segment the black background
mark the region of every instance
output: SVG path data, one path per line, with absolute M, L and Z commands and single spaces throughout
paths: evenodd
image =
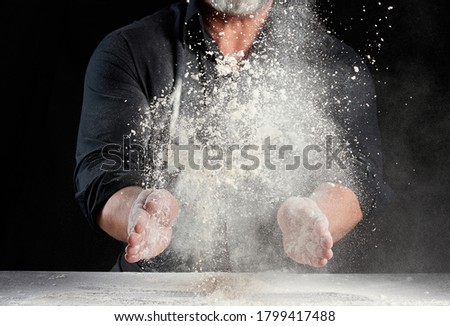
M 111 267 L 120 248 L 118 243 L 105 235 L 94 231 L 89 227 L 74 199 L 73 175 L 77 127 L 80 114 L 84 73 L 89 57 L 97 44 L 108 32 L 149 14 L 170 1 L 114 1 L 85 0 L 81 1 L 60 1 L 53 4 L 37 1 L 32 3 L 18 2 L 2 4 L 1 71 L 1 87 L 3 188 L 7 194 L 1 195 L 4 206 L 0 270 L 106 271 Z M 377 87 L 380 128 L 382 132 L 385 157 L 385 178 L 397 195 L 389 210 L 373 224 L 363 226 L 350 235 L 337 250 L 351 249 L 355 254 L 349 267 L 341 270 L 355 272 L 450 272 L 450 215 L 449 132 L 450 82 L 449 11 L 437 0 L 394 0 L 386 1 L 348 0 L 325 1 L 319 1 L 321 14 L 330 29 L 346 42 L 363 54 L 372 54 L 377 64 L 371 66 Z M 380 51 L 373 49 L 382 37 L 384 41 Z M 386 10 L 391 4 L 394 10 Z

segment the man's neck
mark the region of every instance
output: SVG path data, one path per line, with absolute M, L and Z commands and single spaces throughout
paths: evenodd
M 217 44 L 221 52 L 226 56 L 242 53 L 245 55 L 238 57 L 239 60 L 247 56 L 254 42 L 265 23 L 272 5 L 272 0 L 267 6 L 252 14 L 248 15 L 241 15 L 237 16 L 225 14 L 217 11 L 207 5 L 205 7 L 204 23 L 207 30 L 211 35 Z

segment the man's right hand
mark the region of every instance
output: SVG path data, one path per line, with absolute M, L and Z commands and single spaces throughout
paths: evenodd
M 177 201 L 171 193 L 166 190 L 160 190 L 152 189 L 142 191 L 134 202 L 128 219 L 128 233 L 127 246 L 125 250 L 125 259 L 130 263 L 134 263 L 142 259 L 149 259 L 157 256 L 163 252 L 168 246 L 171 240 L 172 234 L 172 227 L 179 211 L 179 207 Z

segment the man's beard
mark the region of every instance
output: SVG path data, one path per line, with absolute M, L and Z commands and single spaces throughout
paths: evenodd
M 226 14 L 235 15 L 248 15 L 254 13 L 259 10 L 263 8 L 271 2 L 271 0 L 205 0 L 212 8 L 218 11 Z

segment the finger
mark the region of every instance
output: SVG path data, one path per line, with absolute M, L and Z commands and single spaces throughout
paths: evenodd
M 140 259 L 141 261 L 140 255 L 131 255 L 125 254 L 125 260 L 129 263 L 135 263 L 139 261 Z
M 318 268 L 323 267 L 328 264 L 328 259 L 324 258 L 320 259 L 318 259 L 313 261 L 311 266 L 316 267 Z
M 134 230 L 134 232 L 138 234 L 142 234 L 144 233 L 146 228 L 145 229 L 145 224 L 143 220 L 140 220 L 135 226 L 133 230 Z
M 127 240 L 128 244 L 125 250 L 126 254 L 131 255 L 137 255 L 141 253 L 143 246 L 144 248 L 146 244 L 142 233 L 138 233 L 132 232 L 134 233 L 130 234 Z
M 326 249 L 328 250 L 325 250 L 322 257 L 328 260 L 332 259 L 333 255 L 334 255 L 332 250 L 330 249 Z
M 128 241 L 127 241 L 129 246 L 136 246 L 140 245 L 143 239 L 142 234 L 137 233 L 133 233 L 128 237 Z
M 164 201 L 163 201 L 160 190 L 155 190 L 149 194 L 145 200 L 144 204 L 144 208 L 148 213 L 152 214 L 159 213 L 163 208 Z
M 132 209 L 143 208 L 145 204 L 146 200 L 153 191 L 152 189 L 146 189 L 142 190 L 134 202 L 133 205 Z
M 133 263 L 139 261 L 141 258 L 142 249 L 143 245 L 141 242 L 140 244 L 133 246 L 129 244 L 125 249 L 125 258 L 128 262 Z
M 329 223 L 327 218 L 323 216 L 323 217 L 318 218 L 314 221 L 313 228 L 313 232 L 314 232 L 319 235 L 325 235 L 328 231 Z
M 130 234 L 133 232 L 137 232 L 136 229 L 136 225 L 145 226 L 146 221 L 148 218 L 148 213 L 141 208 L 137 208 L 136 210 L 132 210 L 128 220 L 128 234 Z M 140 227 L 138 229 L 140 232 Z
M 144 207 L 148 213 L 157 217 L 159 223 L 167 227 L 171 227 L 179 212 L 179 208 L 178 203 L 174 196 L 167 190 L 162 189 L 160 190 L 156 190 L 150 194 L 146 200 Z
M 321 243 L 322 248 L 327 249 L 331 249 L 333 246 L 333 240 L 331 235 L 330 232 L 326 232 L 321 238 L 320 241 L 320 245 Z
M 128 245 L 125 250 L 126 254 L 126 255 L 131 256 L 136 256 L 140 254 L 141 252 L 141 247 L 139 245 L 131 246 L 133 245 Z
M 151 211 L 158 211 L 164 208 L 164 203 L 169 202 L 173 199 L 174 199 L 173 195 L 168 191 L 164 189 L 153 189 L 153 190 L 145 199 L 144 207 L 147 209 L 148 208 L 153 210 Z

